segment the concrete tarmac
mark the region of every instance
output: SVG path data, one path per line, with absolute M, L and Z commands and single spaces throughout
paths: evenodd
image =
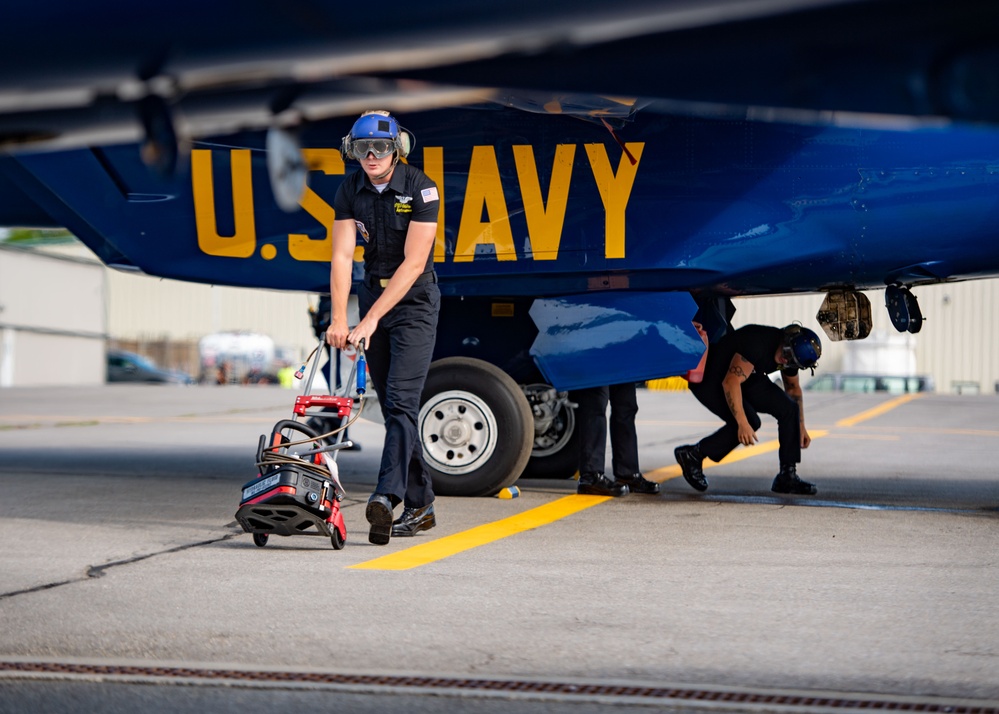
M 234 521 L 241 485 L 253 477 L 257 438 L 290 413 L 295 394 L 275 387 L 193 387 L 111 385 L 99 388 L 0 389 L 0 711 L 248 711 L 280 706 L 355 711 L 704 711 L 845 711 L 875 708 L 999 711 L 999 397 L 805 394 L 807 424 L 814 439 L 798 472 L 820 488 L 812 497 L 777 496 L 768 489 L 777 468 L 775 423 L 765 416 L 759 444 L 706 471 L 711 488 L 701 495 L 680 479 L 671 451 L 712 431 L 719 423 L 687 393 L 639 391 L 639 435 L 643 471 L 663 483 L 661 495 L 604 499 L 575 496 L 574 481 L 520 481 L 520 498 L 437 499 L 437 528 L 383 547 L 368 545 L 364 507 L 378 469 L 382 426 L 362 418 L 350 431 L 364 450 L 339 454 L 348 542 L 337 552 L 324 537 L 273 538 L 259 549 Z

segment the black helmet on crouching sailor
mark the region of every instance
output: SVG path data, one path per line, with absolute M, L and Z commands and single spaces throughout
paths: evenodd
M 793 366 L 799 369 L 810 369 L 813 374 L 822 350 L 820 339 L 815 332 L 797 323 L 794 323 L 785 327 L 782 349 L 782 354 L 788 366 Z

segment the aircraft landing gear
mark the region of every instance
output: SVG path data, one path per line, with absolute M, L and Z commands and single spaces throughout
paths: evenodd
M 534 417 L 534 446 L 531 457 L 521 477 L 526 478 L 566 479 L 573 477 L 578 469 L 578 431 L 575 424 L 575 405 L 568 401 L 568 393 L 557 391 L 549 384 L 533 384 L 522 387 Z
M 431 472 L 435 494 L 446 496 L 490 496 L 511 485 L 519 478 L 531 455 L 534 442 L 533 416 L 528 400 L 516 382 L 498 367 L 478 359 L 462 357 L 449 357 L 431 363 L 422 396 L 418 425 L 426 463 Z
M 897 284 L 886 286 L 885 295 L 885 303 L 892 323 L 896 330 L 900 332 L 918 333 L 922 327 L 923 317 L 916 298 L 907 287 Z

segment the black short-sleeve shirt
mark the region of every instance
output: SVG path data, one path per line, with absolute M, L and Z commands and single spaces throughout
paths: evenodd
M 363 170 L 359 170 L 348 176 L 339 187 L 334 200 L 336 219 L 353 219 L 364 244 L 364 265 L 366 274 L 375 278 L 390 278 L 404 260 L 406 235 L 411 221 L 433 223 L 438 221 L 440 202 L 439 192 L 435 183 L 419 168 L 400 162 L 396 166 L 389 184 L 381 194 L 376 190 Z M 426 272 L 433 270 L 433 251 L 427 258 Z
M 733 356 L 737 354 L 754 366 L 754 370 L 748 379 L 767 379 L 768 374 L 781 369 L 783 374 L 792 377 L 798 375 L 798 369 L 794 367 L 782 369 L 775 359 L 776 352 L 783 342 L 784 332 L 782 328 L 759 325 L 747 325 L 725 335 L 722 339 L 709 347 L 707 363 L 705 369 L 705 381 L 713 380 L 721 382 L 730 367 Z

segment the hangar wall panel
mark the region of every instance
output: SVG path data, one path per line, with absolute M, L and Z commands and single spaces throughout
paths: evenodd
M 12 246 L 0 246 L 0 387 L 55 385 L 102 385 L 105 379 L 106 305 L 105 279 L 106 269 L 94 261 L 55 256 Z
M 205 285 L 109 271 L 108 288 L 110 303 L 109 330 L 115 338 L 128 340 L 164 338 L 195 341 L 208 334 L 226 331 L 258 332 L 270 336 L 277 345 L 299 352 L 303 349 L 312 350 L 314 342 L 308 310 L 318 302 L 315 294 Z

